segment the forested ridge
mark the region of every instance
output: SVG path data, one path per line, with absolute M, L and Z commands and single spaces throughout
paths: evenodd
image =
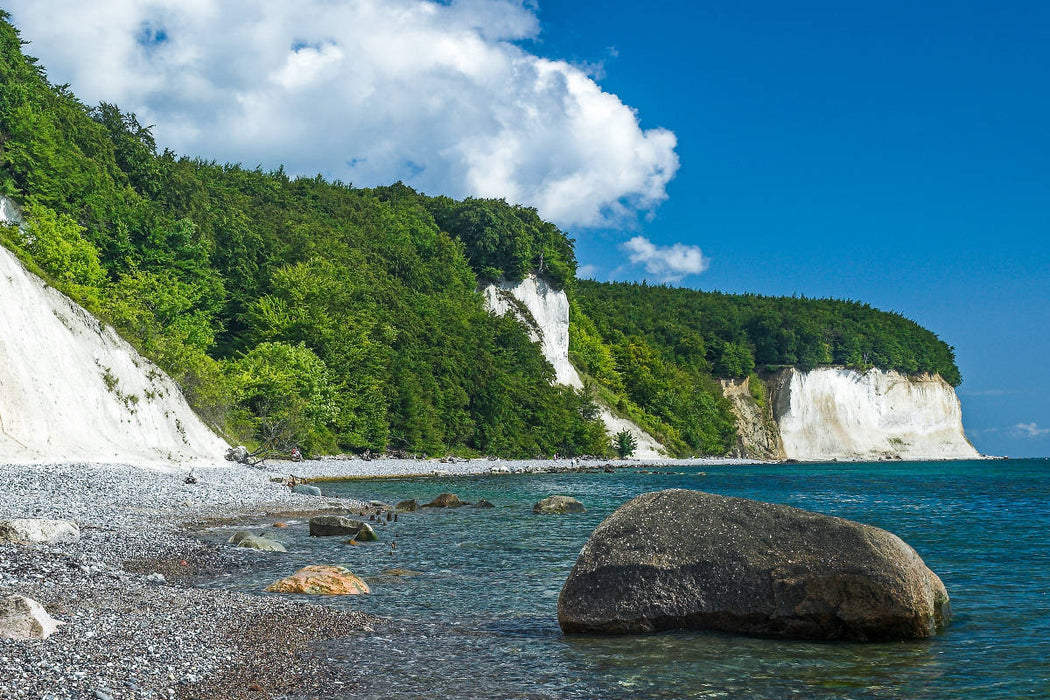
M 780 365 L 813 366 L 829 363 L 939 373 L 955 385 L 959 380 L 951 348 L 911 321 L 850 302 L 725 295 L 662 287 L 577 281 L 573 241 L 532 209 L 494 200 L 427 197 L 400 183 L 371 189 L 185 157 L 157 148 L 150 129 L 114 105 L 84 106 L 66 87 L 50 85 L 43 68 L 24 54 L 17 31 L 0 11 L 0 192 L 18 202 L 26 220 L 24 230 L 0 228 L 0 240 L 33 269 L 118 330 L 177 380 L 195 409 L 230 440 L 280 449 L 297 442 L 310 452 L 383 450 L 516 456 L 603 453 L 610 449 L 593 399 L 600 399 L 658 436 L 675 454 L 724 453 L 733 446 L 736 430 L 715 376 L 737 377 Z M 572 306 L 570 356 L 588 380 L 584 393 L 550 384 L 554 373 L 519 322 L 487 313 L 477 286 L 496 279 L 520 280 L 534 272 L 568 292 Z

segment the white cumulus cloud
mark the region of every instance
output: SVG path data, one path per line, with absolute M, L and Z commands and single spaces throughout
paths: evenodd
M 1050 434 L 1050 428 L 1040 428 L 1035 421 L 1030 423 L 1019 423 L 1013 426 L 1011 432 L 1015 437 L 1032 438 L 1039 438 Z
M 678 166 L 675 134 L 663 128 L 642 129 L 636 111 L 602 88 L 578 66 L 528 53 L 520 43 L 539 36 L 539 19 L 529 0 L 300 0 L 291 3 L 232 0 L 9 0 L 4 5 L 55 83 L 67 83 L 88 104 L 105 100 L 137 113 L 142 123 L 155 125 L 157 142 L 180 153 L 268 168 L 283 164 L 291 174 L 322 175 L 365 186 L 402 180 L 427 192 L 504 198 L 533 206 L 563 226 L 607 226 L 626 223 L 661 203 Z
M 711 260 L 704 256 L 701 249 L 696 246 L 677 243 L 670 246 L 659 246 L 642 236 L 635 236 L 620 246 L 627 252 L 631 264 L 643 265 L 647 272 L 666 282 L 677 282 L 687 275 L 700 274 L 708 269 Z

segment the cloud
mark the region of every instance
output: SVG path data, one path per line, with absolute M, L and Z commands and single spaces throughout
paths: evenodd
M 1018 423 L 1011 428 L 1011 434 L 1013 437 L 1033 439 L 1042 437 L 1050 434 L 1050 428 L 1040 428 L 1035 421 L 1030 423 Z
M 642 264 L 648 273 L 655 275 L 662 281 L 671 282 L 679 281 L 687 275 L 700 274 L 708 269 L 710 260 L 704 256 L 700 247 L 678 243 L 671 246 L 657 246 L 643 236 L 636 236 L 620 246 L 627 252 L 631 263 L 637 265 Z
M 496 197 L 531 205 L 561 226 L 613 226 L 631 223 L 666 199 L 666 186 L 678 169 L 675 134 L 663 128 L 642 129 L 636 112 L 589 77 L 584 68 L 528 53 L 519 43 L 540 36 L 539 19 L 529 0 L 301 0 L 295 3 L 240 0 L 112 0 L 88 4 L 80 0 L 10 0 L 4 5 L 55 83 L 67 83 L 89 105 L 104 100 L 137 113 L 142 123 L 154 125 L 158 143 L 185 154 L 270 168 L 283 164 L 292 174 L 320 174 L 367 187 L 401 179 L 425 192 Z

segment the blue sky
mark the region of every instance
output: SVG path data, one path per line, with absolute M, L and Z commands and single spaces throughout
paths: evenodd
M 4 4 L 55 82 L 68 84 L 86 102 L 113 101 L 154 127 L 159 145 L 187 154 L 370 185 L 402 180 L 432 194 L 498 196 L 535 206 L 576 238 L 578 259 L 596 279 L 650 279 L 721 291 L 858 299 L 916 320 L 955 346 L 964 381 L 960 390 L 967 433 L 981 452 L 1017 456 L 1050 456 L 1050 243 L 1050 2 L 651 2 L 540 0 L 300 0 L 296 3 L 247 3 L 230 0 L 103 0 L 8 0 Z
M 543 32 L 537 51 L 582 62 L 603 61 L 602 85 L 638 110 L 643 127 L 661 126 L 675 132 L 681 167 L 667 188 L 668 198 L 638 229 L 656 245 L 697 244 L 711 261 L 705 273 L 685 277 L 680 284 L 703 289 L 859 299 L 915 319 L 954 346 L 964 379 L 960 392 L 968 435 L 982 452 L 1015 456 L 1050 456 L 1050 89 L 1050 3 L 860 3 L 607 2 L 599 13 L 588 3 L 547 0 L 539 5 Z M 578 258 L 597 267 L 595 278 L 637 279 L 640 271 L 622 267 L 621 230 L 607 230 L 578 235 Z

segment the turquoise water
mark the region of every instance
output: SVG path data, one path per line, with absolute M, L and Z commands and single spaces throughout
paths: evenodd
M 308 538 L 305 522 L 269 532 L 290 544 L 288 555 L 260 555 L 258 568 L 214 583 L 253 592 L 306 564 L 342 563 L 371 583 L 372 595 L 324 600 L 327 604 L 378 613 L 392 621 L 377 631 L 329 644 L 322 649 L 349 698 L 430 695 L 450 697 L 578 698 L 621 697 L 1050 698 L 1050 459 L 945 463 L 785 465 L 709 467 L 659 467 L 654 475 L 631 469 L 613 473 L 370 480 L 323 485 L 326 493 L 393 502 L 412 497 L 424 502 L 447 490 L 471 502 L 486 497 L 497 509 L 424 510 L 377 528 L 381 542 L 354 547 L 337 538 Z M 556 624 L 557 595 L 583 544 L 599 521 L 637 494 L 666 488 L 688 488 L 785 504 L 868 523 L 893 531 L 913 546 L 949 588 L 954 617 L 946 633 L 930 641 L 868 645 L 780 641 L 691 632 L 625 637 L 564 636 Z M 585 515 L 541 516 L 530 513 L 533 502 L 553 493 L 575 496 L 589 508 Z M 409 577 L 383 573 L 394 567 L 420 572 Z

